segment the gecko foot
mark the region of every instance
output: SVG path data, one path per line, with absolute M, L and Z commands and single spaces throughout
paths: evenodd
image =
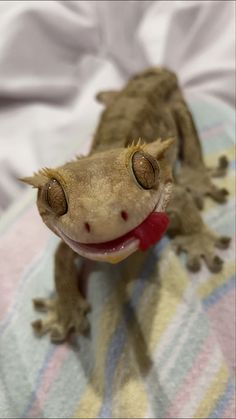
M 198 209 L 202 209 L 204 205 L 204 197 L 209 196 L 215 201 L 219 203 L 226 203 L 229 192 L 224 188 L 219 188 L 212 182 L 211 177 L 223 176 L 226 172 L 227 166 L 227 159 L 224 157 L 220 158 L 218 167 L 214 169 L 209 169 L 203 166 L 195 168 L 186 165 L 181 168 L 177 176 L 178 184 L 184 187 L 191 194 Z
M 78 333 L 86 333 L 89 327 L 88 321 L 85 314 L 89 311 L 90 307 L 86 300 L 79 298 L 76 303 L 72 302 L 69 304 L 62 303 L 57 299 L 45 299 L 39 298 L 33 300 L 33 304 L 36 310 L 46 312 L 48 313 L 45 319 L 38 319 L 31 323 L 36 334 L 39 336 L 49 333 L 52 342 L 61 342 L 65 340 L 70 332 L 74 331 Z
M 199 271 L 201 267 L 202 259 L 204 259 L 206 264 L 211 272 L 216 273 L 221 271 L 223 266 L 223 262 L 221 258 L 215 254 L 215 247 L 221 249 L 225 249 L 229 246 L 230 238 L 223 236 L 221 237 L 210 231 L 205 229 L 198 233 L 183 236 L 179 235 L 175 237 L 172 243 L 177 253 L 184 252 L 187 254 L 187 267 L 190 271 L 195 272 Z

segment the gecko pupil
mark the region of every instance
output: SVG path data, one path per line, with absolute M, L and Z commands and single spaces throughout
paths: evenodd
M 132 167 L 133 173 L 139 185 L 144 189 L 150 189 L 154 187 L 157 183 L 157 182 L 159 171 L 158 165 L 155 159 L 150 155 L 141 151 L 136 151 L 132 157 Z
M 55 179 L 51 179 L 46 186 L 46 201 L 51 210 L 57 215 L 60 216 L 64 215 L 67 211 L 67 203 L 66 199 L 65 194 L 62 187 L 59 182 Z

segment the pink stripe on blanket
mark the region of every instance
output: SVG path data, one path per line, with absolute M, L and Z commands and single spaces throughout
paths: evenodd
M 44 404 L 48 397 L 49 392 L 53 383 L 54 383 L 56 378 L 65 359 L 69 352 L 69 346 L 65 344 L 58 347 L 53 354 L 53 355 L 44 372 L 43 378 L 38 389 L 36 390 L 35 399 L 30 409 L 27 413 L 27 418 L 33 418 L 42 417 L 42 413 Z
M 175 398 L 166 416 L 168 418 L 177 418 L 180 411 L 188 400 L 191 395 L 193 391 L 193 387 L 199 379 L 202 373 L 205 373 L 207 364 L 208 364 L 212 355 L 212 349 L 216 343 L 213 335 L 210 335 L 204 345 L 201 351 L 195 361 L 191 369 L 188 373 L 182 385 L 177 393 Z
M 222 351 L 225 356 L 229 366 L 231 369 L 235 370 L 236 364 L 234 345 L 235 345 L 235 309 L 236 293 L 234 288 L 215 304 L 210 307 L 207 313 L 212 325 L 213 325 L 218 341 L 221 347 Z
M 26 213 L 9 228 L 7 232 L 0 237 L 1 272 L 0 287 L 1 300 L 0 311 L 0 319 L 2 319 L 14 301 L 15 296 L 23 275 L 34 259 L 39 253 L 45 245 L 49 236 L 49 232 L 42 223 L 35 207 L 31 207 Z

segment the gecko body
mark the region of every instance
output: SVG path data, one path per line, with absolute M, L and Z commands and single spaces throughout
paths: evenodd
M 47 226 L 62 239 L 55 256 L 55 280 L 57 295 L 53 300 L 34 299 L 36 309 L 48 311 L 48 318 L 36 320 L 33 324 L 35 331 L 41 335 L 49 331 L 52 341 L 63 341 L 71 330 L 79 332 L 84 331 L 88 325 L 86 313 L 90 307 L 78 289 L 75 260 L 79 255 L 92 260 L 116 263 L 138 251 L 146 250 L 160 239 L 166 231 L 173 240 L 173 244 L 178 252 L 183 251 L 187 253 L 187 267 L 193 271 L 199 270 L 203 258 L 211 271 L 216 272 L 221 271 L 223 262 L 215 253 L 215 247 L 226 248 L 229 243 L 228 237 L 220 237 L 208 228 L 202 220 L 200 210 L 203 206 L 205 196 L 209 196 L 220 203 L 226 201 L 227 191 L 216 187 L 212 182 L 211 176 L 223 176 L 227 168 L 227 159 L 220 157 L 218 168 L 209 169 L 205 166 L 199 138 L 191 113 L 184 99 L 175 74 L 166 69 L 152 68 L 133 77 L 121 91 L 100 92 L 96 98 L 106 106 L 96 130 L 92 151 L 88 156 L 79 158 L 55 169 L 43 169 L 33 176 L 23 180 L 39 189 L 37 203 L 40 215 Z

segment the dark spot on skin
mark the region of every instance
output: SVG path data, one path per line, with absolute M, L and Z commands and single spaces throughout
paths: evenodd
M 90 227 L 89 223 L 86 222 L 85 225 L 85 229 L 86 227 L 87 232 L 90 232 Z
M 127 221 L 128 219 L 128 213 L 125 211 L 121 211 L 121 216 L 123 219 L 123 220 Z

